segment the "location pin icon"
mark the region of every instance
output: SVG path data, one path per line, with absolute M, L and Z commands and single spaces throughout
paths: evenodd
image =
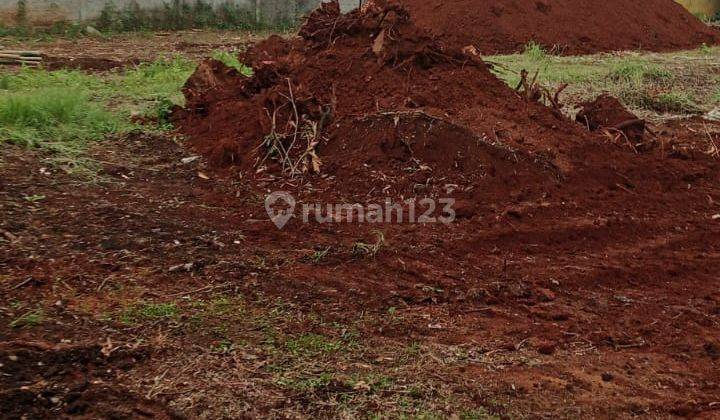
M 283 191 L 276 191 L 267 196 L 265 202 L 265 208 L 268 215 L 271 220 L 279 229 L 283 229 L 283 228 L 293 216 L 296 205 L 296 202 L 294 198 L 290 193 Z

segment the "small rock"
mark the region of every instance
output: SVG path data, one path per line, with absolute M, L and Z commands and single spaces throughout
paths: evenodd
M 605 373 L 602 373 L 601 377 L 603 381 L 608 382 L 612 381 L 614 379 L 614 375 L 608 372 L 603 372 Z
M 186 157 L 180 160 L 182 164 L 187 164 L 191 163 L 196 160 L 199 159 L 199 156 L 195 155 L 195 156 Z
M 720 220 L 720 214 L 716 214 L 711 217 L 713 221 L 714 220 Z
M 14 355 L 9 355 L 8 358 L 9 360 L 14 362 L 19 360 L 18 356 Z

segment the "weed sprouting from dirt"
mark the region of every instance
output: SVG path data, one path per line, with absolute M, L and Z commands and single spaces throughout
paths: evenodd
M 315 264 L 319 264 L 329 253 L 331 249 L 330 245 L 326 248 L 314 251 L 313 253 L 306 257 L 311 262 Z
M 29 328 L 34 327 L 40 325 L 44 322 L 45 318 L 45 312 L 41 309 L 35 309 L 26 312 L 20 316 L 9 323 L 10 328 Z
M 335 352 L 339 350 L 343 347 L 342 343 L 338 341 L 332 340 L 322 335 L 312 333 L 308 333 L 286 341 L 285 346 L 288 351 L 295 355 L 299 355 L 312 356 L 322 354 L 327 354 Z
M 353 244 L 352 249 L 352 254 L 359 256 L 366 256 L 375 257 L 385 244 L 385 235 L 381 232 L 375 231 L 377 238 L 375 242 L 371 244 L 363 242 L 357 242 Z
M 536 62 L 540 62 L 544 61 L 548 59 L 548 55 L 544 48 L 539 44 L 534 41 L 530 41 L 525 47 L 524 50 L 523 55 L 532 61 Z
M 30 91 L 12 92 L 0 98 L 0 139 L 26 147 L 39 148 L 61 155 L 77 155 L 89 141 L 98 140 L 109 134 L 118 133 L 123 130 L 122 121 L 107 111 L 99 104 L 91 99 L 87 92 L 67 87 L 38 88 Z

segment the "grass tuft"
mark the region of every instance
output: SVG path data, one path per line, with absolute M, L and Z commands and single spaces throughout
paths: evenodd
M 534 41 L 530 41 L 525 47 L 524 50 L 523 55 L 532 61 L 541 62 L 547 60 L 549 56 L 543 47 L 539 44 Z

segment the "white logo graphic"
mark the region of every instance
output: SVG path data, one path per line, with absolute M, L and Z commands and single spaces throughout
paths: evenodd
M 266 197 L 265 204 L 265 209 L 272 222 L 281 230 L 293 216 L 295 210 L 296 202 L 293 196 L 287 192 L 283 191 L 276 191 Z M 279 206 L 279 202 L 284 204 Z

